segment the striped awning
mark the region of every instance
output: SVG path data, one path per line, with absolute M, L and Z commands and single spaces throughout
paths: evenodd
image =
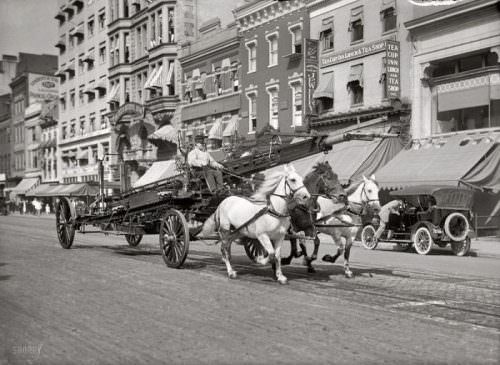
M 148 76 L 144 85 L 144 89 L 148 89 L 151 88 L 151 83 L 156 74 L 157 68 L 154 68 L 150 73 Z
M 318 87 L 316 89 L 313 94 L 313 98 L 315 99 L 320 98 L 327 98 L 334 99 L 334 78 L 333 71 L 329 73 L 324 75 L 323 74 L 319 81 Z
M 166 79 L 166 83 L 167 85 L 171 85 L 173 84 L 174 66 L 174 62 L 171 62 L 169 66 L 169 67 Z
M 223 138 L 223 129 L 222 120 L 218 118 L 212 126 L 208 134 L 208 138 L 211 139 L 215 139 L 222 140 Z
M 234 116 L 227 125 L 223 133 L 223 137 L 230 137 L 236 134 L 238 129 L 238 120 L 236 116 Z
M 150 88 L 157 88 L 162 89 L 164 84 L 164 78 L 163 73 L 164 75 L 163 69 L 163 65 L 161 65 L 155 72 L 150 83 Z
M 112 88 L 108 97 L 107 102 L 110 103 L 115 102 L 119 102 L 119 82 L 112 87 Z
M 39 182 L 39 178 L 37 177 L 35 178 L 23 178 L 18 185 L 13 188 L 12 188 L 11 192 L 12 192 L 18 195 L 22 195 L 33 189 L 37 186 Z
M 172 143 L 177 144 L 177 129 L 173 126 L 169 124 L 163 126 L 148 136 L 148 140 L 153 141 L 167 141 Z

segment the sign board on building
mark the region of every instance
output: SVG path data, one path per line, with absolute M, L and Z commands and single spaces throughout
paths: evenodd
M 346 62 L 367 56 L 373 54 L 385 51 L 386 49 L 386 39 L 375 41 L 367 44 L 355 47 L 345 50 L 322 56 L 320 62 L 320 67 L 325 67 Z
M 387 97 L 390 99 L 400 99 L 400 46 L 399 42 L 395 41 L 388 40 L 386 43 L 386 79 Z
M 317 86 L 318 76 L 318 49 L 319 41 L 310 39 L 305 39 L 304 51 L 305 55 L 304 66 L 304 82 L 303 99 L 305 102 L 303 108 L 304 117 L 305 116 L 314 114 L 314 106 L 313 93 Z
M 28 104 L 32 104 L 36 102 L 42 102 L 48 100 L 54 100 L 58 98 L 58 91 L 59 80 L 57 77 L 53 76 L 34 74 L 30 73 L 28 76 L 28 87 L 29 97 Z

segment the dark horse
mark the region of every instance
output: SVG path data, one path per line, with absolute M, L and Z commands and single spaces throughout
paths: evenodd
M 291 218 L 291 232 L 294 236 L 299 232 L 304 232 L 305 236 L 310 237 L 314 237 L 314 249 L 312 255 L 309 257 L 303 240 L 300 241 L 301 252 L 297 248 L 297 238 L 290 238 L 291 250 L 289 257 L 282 258 L 281 263 L 284 265 L 289 265 L 293 257 L 297 258 L 304 255 L 304 264 L 308 267 L 308 272 L 315 273 L 312 263 L 317 257 L 320 241 L 314 223 L 316 219 L 316 214 L 319 209 L 317 205 L 317 199 L 321 196 L 325 198 L 330 199 L 336 204 L 339 211 L 347 207 L 347 195 L 339 181 L 337 175 L 332 169 L 328 162 L 320 162 L 315 165 L 312 170 L 304 179 L 304 184 L 313 197 L 309 206 L 297 205 L 288 207 Z

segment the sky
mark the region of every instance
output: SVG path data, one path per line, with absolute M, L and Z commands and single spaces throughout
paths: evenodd
M 16 55 L 20 52 L 24 52 L 40 54 L 44 53 L 57 55 L 58 51 L 54 46 L 58 38 L 58 22 L 54 17 L 58 9 L 58 0 L 0 0 L 0 55 L 7 54 Z M 198 0 L 200 9 L 199 20 L 199 25 L 207 20 L 217 16 L 221 18 L 222 24 L 225 25 L 233 21 L 232 9 L 244 2 L 244 0 Z
M 58 6 L 58 0 L 0 0 L 0 55 L 8 54 L 12 55 L 16 55 L 20 52 L 43 54 L 41 53 L 57 55 L 59 51 L 54 46 L 58 38 L 58 22 L 54 17 L 57 12 Z

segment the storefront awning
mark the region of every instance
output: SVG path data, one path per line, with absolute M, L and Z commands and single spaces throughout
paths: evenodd
M 320 98 L 324 97 L 327 98 L 334 99 L 334 75 L 332 71 L 331 73 L 325 74 L 320 78 L 318 86 L 314 92 L 313 94 L 313 98 Z
M 182 174 L 177 169 L 175 160 L 168 160 L 166 161 L 162 161 L 154 162 L 150 168 L 145 172 L 145 174 L 134 183 L 133 186 L 135 188 L 155 183 L 170 177 L 176 176 Z
M 6 181 L 6 174 L 4 173 L 0 173 L 0 184 L 4 184 Z
M 215 139 L 222 140 L 223 138 L 223 128 L 222 121 L 221 119 L 217 119 L 212 126 L 208 134 L 208 138 L 211 139 Z
M 35 178 L 23 178 L 18 185 L 14 187 L 11 191 L 17 195 L 23 195 L 25 194 L 37 186 L 39 182 L 39 178 L 37 177 Z
M 237 116 L 233 116 L 233 117 L 229 122 L 223 132 L 223 137 L 230 137 L 236 134 L 238 129 L 238 118 Z
M 471 170 L 492 147 L 493 143 L 486 143 L 480 136 L 470 139 L 467 135 L 459 134 L 431 142 L 424 143 L 419 148 L 417 144 L 409 149 L 403 150 L 385 166 L 377 172 L 376 177 L 382 188 L 398 188 L 417 185 L 447 185 L 456 186 L 461 178 Z
M 44 192 L 43 192 L 37 196 L 41 196 L 54 197 L 59 196 L 81 196 L 79 197 L 88 196 L 96 196 L 99 192 L 99 188 L 98 184 L 80 183 L 74 183 L 72 184 L 62 184 L 56 185 Z
M 157 130 L 153 133 L 148 136 L 148 140 L 153 141 L 165 141 L 177 144 L 178 140 L 177 139 L 177 129 L 173 126 L 169 124 L 167 124 Z
M 37 186 L 37 187 L 26 194 L 27 197 L 45 197 L 50 195 L 47 195 L 50 191 L 55 189 L 55 188 L 60 185 L 56 184 L 46 184 L 43 183 Z
M 151 84 L 156 75 L 158 69 L 156 68 L 154 68 L 148 76 L 148 77 L 144 85 L 144 89 L 148 89 L 152 87 Z
M 334 145 L 332 150 L 327 153 L 319 153 L 294 161 L 291 163 L 299 174 L 303 176 L 307 175 L 317 163 L 328 161 L 335 173 L 337 173 L 339 180 L 343 185 L 347 185 L 354 181 L 353 177 L 359 172 L 362 165 L 374 152 L 381 143 L 380 138 L 373 141 L 352 140 Z M 282 165 L 271 168 L 265 171 L 266 174 L 283 168 Z
M 452 110 L 468 108 L 480 106 L 489 105 L 490 101 L 490 90 L 489 77 L 487 76 L 480 77 L 437 85 L 437 97 L 438 111 L 441 112 Z
M 490 190 L 496 193 L 500 192 L 500 144 L 497 143 L 489 152 L 484 159 L 480 161 L 477 165 L 460 180 L 467 185 L 484 189 Z

